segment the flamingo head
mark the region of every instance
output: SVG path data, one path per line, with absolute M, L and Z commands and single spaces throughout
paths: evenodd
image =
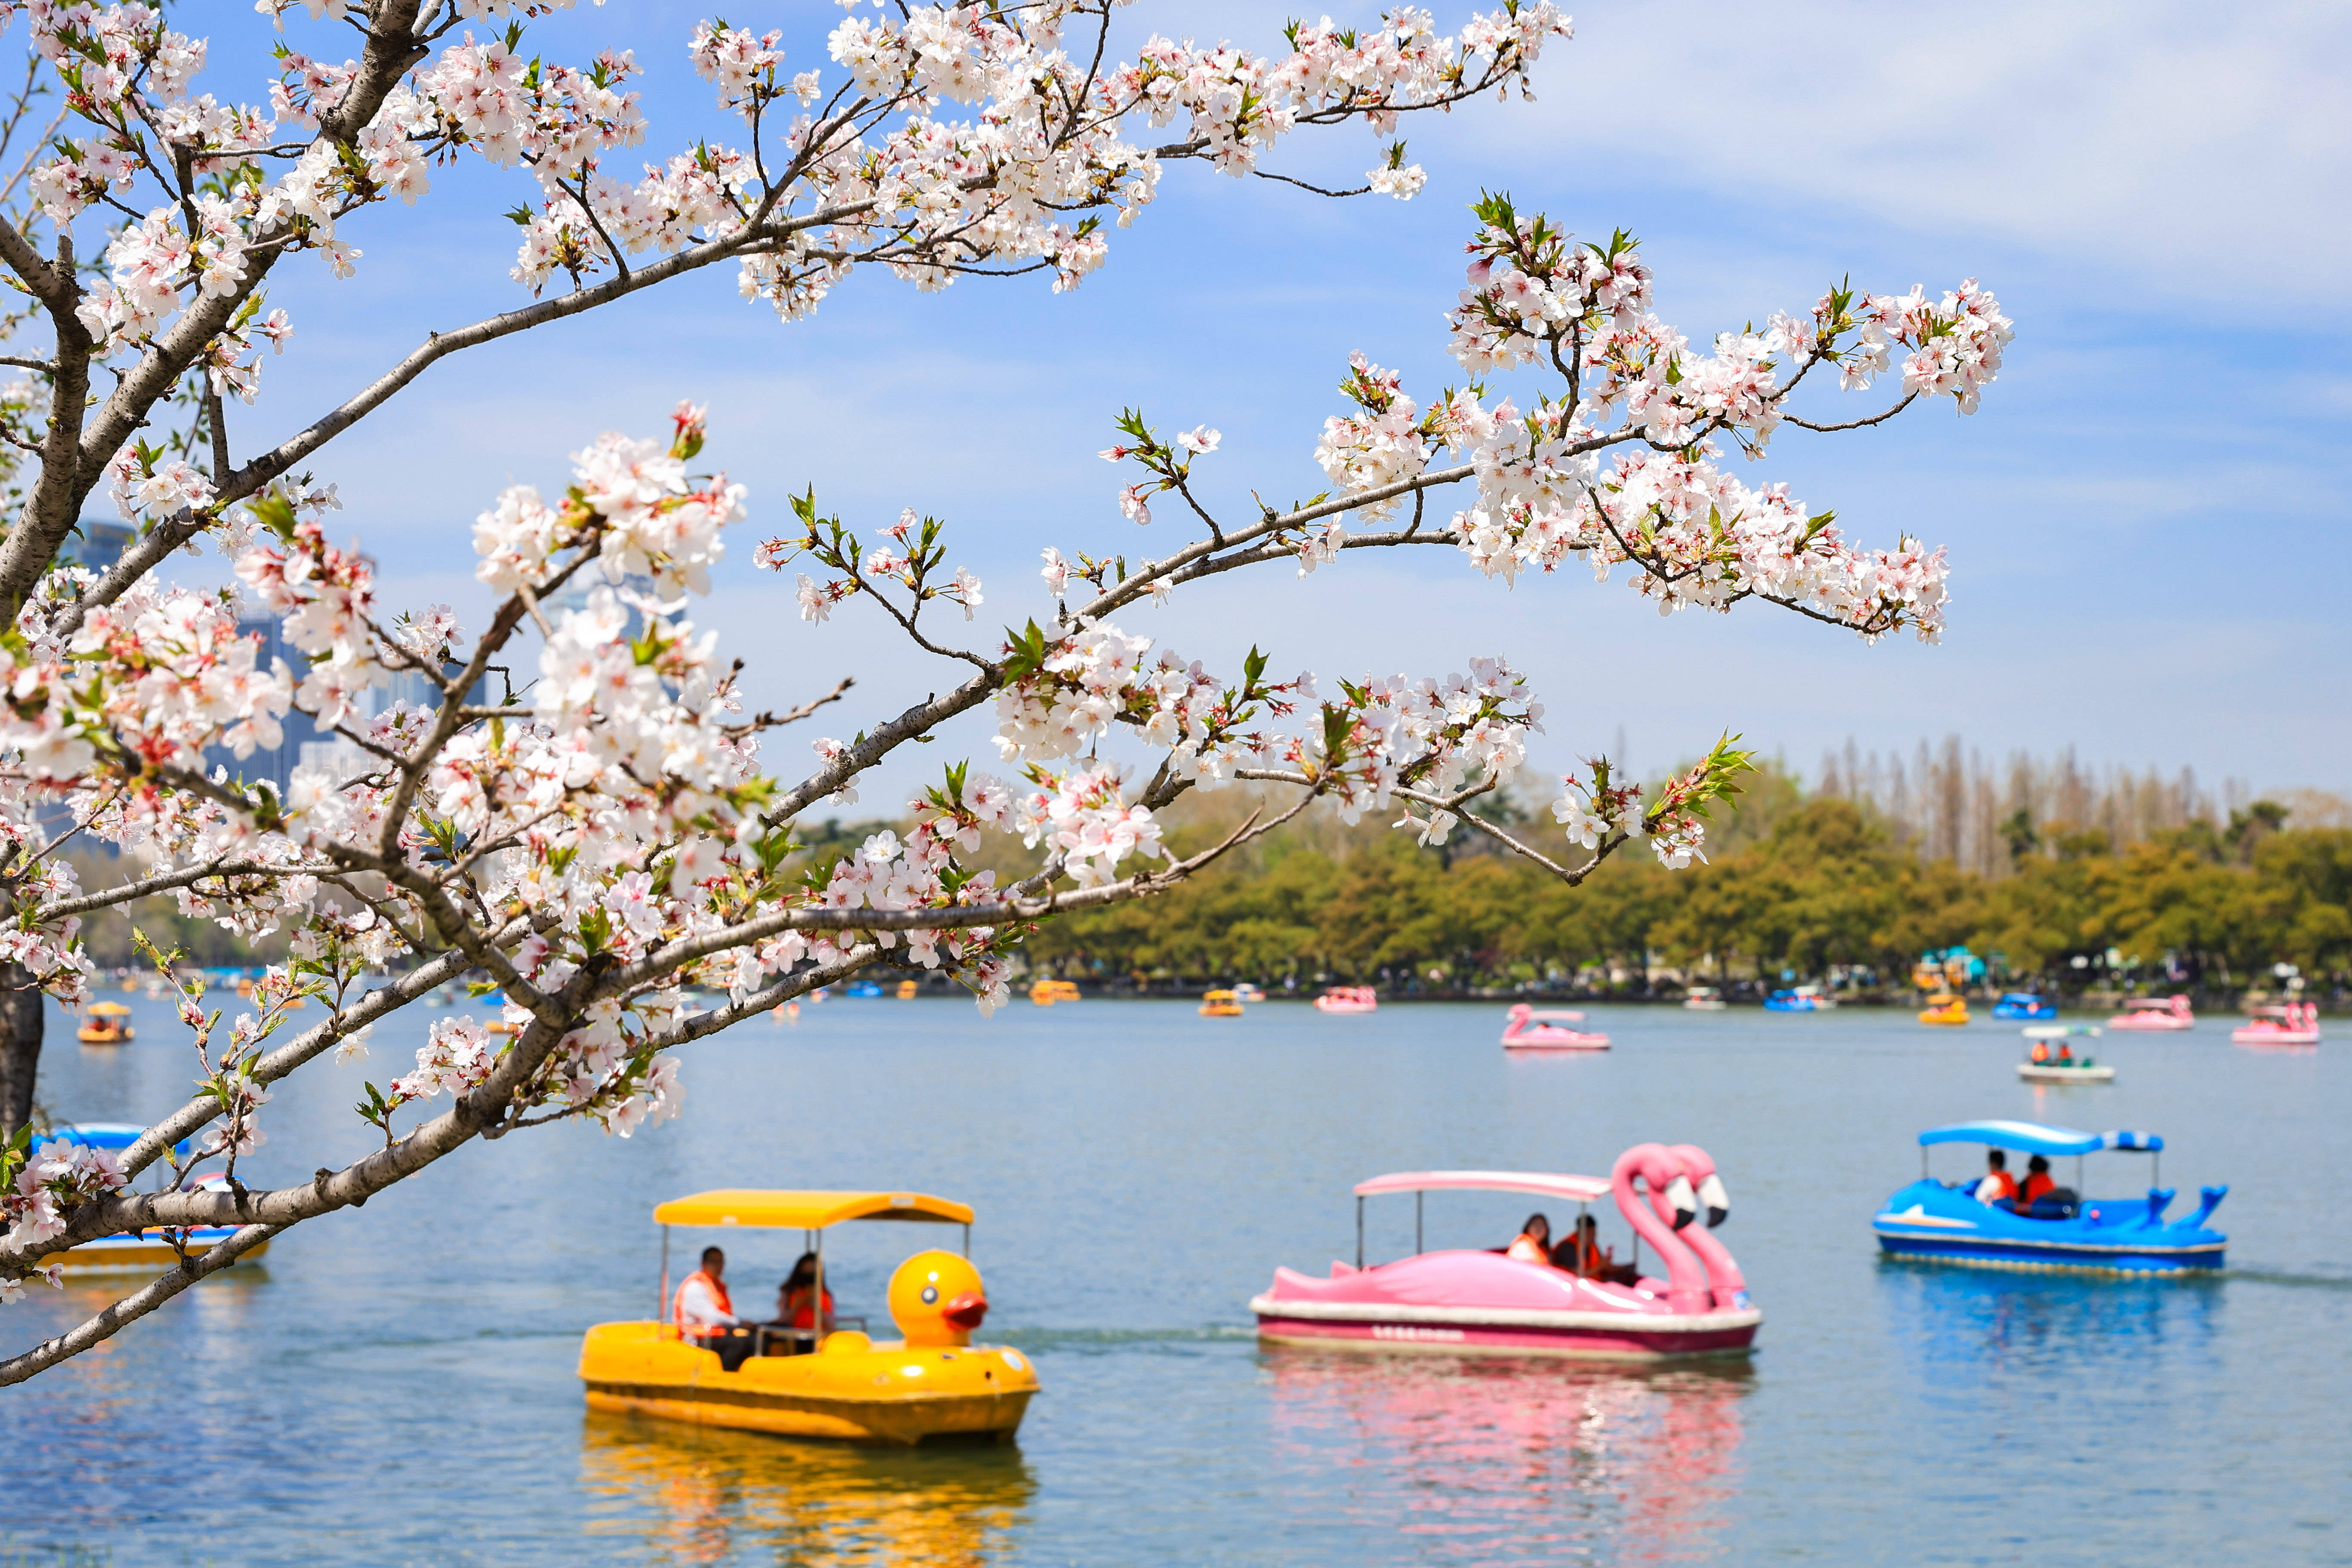
M 1711 1228 L 1720 1226 L 1727 1216 L 1729 1201 L 1727 1191 L 1719 1176 L 1711 1172 L 1699 1183 L 1696 1192 L 1697 1199 L 1706 1205 L 1707 1227 Z
M 1697 1216 L 1696 1202 L 1690 1182 L 1686 1176 L 1677 1173 L 1666 1187 L 1664 1194 L 1674 1211 L 1673 1226 L 1677 1232 L 1690 1224 Z

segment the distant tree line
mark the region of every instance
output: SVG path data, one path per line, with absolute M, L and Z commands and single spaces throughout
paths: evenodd
M 1565 990 L 1641 992 L 1654 969 L 1719 984 L 1864 974 L 1899 987 L 1921 952 L 1962 945 L 1998 962 L 1996 978 L 2070 991 L 2128 980 L 2214 989 L 2270 983 L 2274 964 L 2294 963 L 2317 994 L 2338 988 L 2352 971 L 2352 826 L 2345 802 L 2310 791 L 2219 810 L 2210 799 L 2153 808 L 2151 779 L 2089 781 L 2064 758 L 2053 767 L 2011 766 L 2024 805 L 2000 805 L 1998 864 L 1964 868 L 1928 848 L 1933 822 L 1899 820 L 1869 795 L 1874 770 L 1885 794 L 1892 768 L 1834 763 L 1813 792 L 1783 769 L 1769 766 L 1709 831 L 1711 863 L 1669 873 L 1633 845 L 1579 888 L 1567 888 L 1462 827 L 1434 850 L 1381 823 L 1309 816 L 1151 900 L 1053 921 L 1026 944 L 1032 966 L 1074 975 L 1187 984 L 1247 979 L 1265 984 L 1374 983 L 1442 992 L 1530 984 Z M 131 964 L 131 924 L 200 964 L 282 961 L 282 936 L 253 943 L 160 900 L 97 916 L 83 934 L 100 964 Z M 1168 816 L 1171 845 L 1187 854 L 1229 833 L 1258 802 L 1241 788 L 1189 796 Z M 818 871 L 894 821 L 824 822 L 803 828 L 803 857 Z M 1485 808 L 1518 833 L 1541 838 L 1551 825 L 1536 789 L 1520 789 Z M 2035 799 L 2063 802 L 2100 825 L 2037 817 Z M 92 857 L 83 881 L 122 878 L 122 866 Z M 1926 778 L 1949 795 L 1953 774 L 1933 755 Z M 1019 860 L 1010 839 L 1000 846 L 1008 873 Z
M 1857 969 L 1900 987 L 1921 952 L 1962 945 L 1996 959 L 1995 977 L 2070 991 L 2136 979 L 2212 989 L 2271 983 L 2274 964 L 2294 963 L 2317 992 L 2352 968 L 2352 828 L 2297 826 L 2279 802 L 2252 801 L 2218 822 L 2199 816 L 2119 845 L 2110 828 L 2035 821 L 2030 809 L 2011 809 L 1998 876 L 1927 856 L 1866 799 L 1807 792 L 1776 769 L 1758 777 L 1741 810 L 1718 824 L 1710 864 L 1670 873 L 1631 846 L 1580 888 L 1568 888 L 1463 831 L 1436 853 L 1382 826 L 1321 823 L 1277 837 L 1152 901 L 1058 920 L 1030 941 L 1032 962 L 1063 972 L 1186 981 L 1375 982 L 1446 991 L 1533 983 L 1566 989 L 1641 990 L 1654 966 L 1710 982 L 1815 980 Z M 1171 832 L 1181 850 L 1207 844 L 1245 804 L 1208 796 L 1205 810 Z M 1507 803 L 1497 810 L 1531 834 L 1549 826 L 1532 810 Z

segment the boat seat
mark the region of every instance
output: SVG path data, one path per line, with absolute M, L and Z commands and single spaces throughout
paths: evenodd
M 2027 1212 L 2025 1216 L 2036 1219 L 2073 1219 L 2079 1214 L 2080 1201 L 2078 1194 L 2071 1188 L 2058 1187 L 2038 1198 Z

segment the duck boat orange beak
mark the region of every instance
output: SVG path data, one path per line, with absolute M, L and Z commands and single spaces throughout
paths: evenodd
M 979 1328 L 988 1310 L 988 1303 L 982 1294 L 968 1291 L 955 1296 L 947 1302 L 942 1311 L 942 1317 L 959 1330 L 968 1333 Z

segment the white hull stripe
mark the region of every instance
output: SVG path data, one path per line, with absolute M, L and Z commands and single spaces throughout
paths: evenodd
M 1882 1224 L 1875 1227 L 1881 1236 L 1896 1239 L 1920 1241 L 1949 1241 L 1963 1245 L 2023 1248 L 2037 1251 L 2067 1251 L 2117 1255 L 2181 1256 L 2221 1252 L 2227 1248 L 2227 1241 L 2174 1246 L 2135 1244 L 2122 1240 L 2107 1243 L 2072 1242 L 2014 1237 L 1981 1233 L 1963 1238 L 1946 1233 L 1910 1231 Z
M 1250 1309 L 1260 1317 L 1308 1321 L 1405 1323 L 1641 1332 L 1702 1333 L 1756 1327 L 1763 1321 L 1760 1309 L 1685 1314 L 1465 1308 L 1371 1303 L 1344 1303 L 1279 1300 L 1264 1294 L 1251 1300 Z

